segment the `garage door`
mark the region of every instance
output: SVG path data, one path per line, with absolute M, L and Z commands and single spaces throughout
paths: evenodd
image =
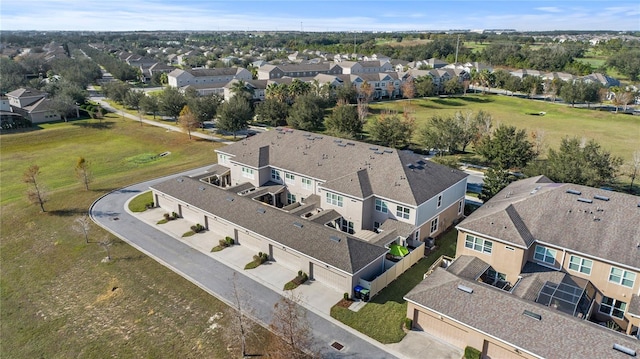
M 485 341 L 485 354 L 483 355 L 483 359 L 509 359 L 513 358 L 514 359 L 523 358 L 522 356 L 515 352 L 511 350 L 490 342 Z
M 320 282 L 327 286 L 335 289 L 341 292 L 349 291 L 348 289 L 350 285 L 346 285 L 346 279 L 345 275 L 336 271 L 331 270 L 322 265 L 314 264 L 312 262 L 312 267 L 313 277 L 316 281 Z
M 418 326 L 431 335 L 458 348 L 466 348 L 466 340 L 467 332 L 444 321 L 429 315 L 416 309 L 414 309 L 418 317 L 416 322 Z
M 279 247 L 273 245 L 271 246 L 272 250 L 271 253 L 272 257 L 275 262 L 296 272 L 302 269 L 300 265 L 300 258 L 295 254 L 285 250 Z
M 201 213 L 192 208 L 181 205 L 180 208 L 180 213 L 182 217 L 188 221 L 195 223 L 199 223 L 201 224 L 203 217 Z
M 256 254 L 261 251 L 265 251 L 261 242 L 263 242 L 261 240 L 243 232 L 238 231 L 238 240 L 239 244 L 254 251 L 255 251 Z

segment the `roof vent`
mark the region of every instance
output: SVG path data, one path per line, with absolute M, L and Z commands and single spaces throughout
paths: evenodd
M 613 347 L 613 349 L 621 352 L 630 356 L 635 357 L 636 355 L 636 351 L 632 349 L 622 345 L 618 344 L 614 344 Z
M 355 146 L 355 143 L 351 142 L 347 142 L 347 145 L 351 146 Z
M 576 190 L 570 189 L 565 191 L 567 192 L 566 193 L 572 194 L 575 195 L 581 195 L 581 192 Z
M 423 165 L 427 163 L 422 160 L 420 160 L 416 162 L 417 164 L 422 166 Z
M 260 207 L 257 209 L 257 212 L 262 214 L 266 213 L 266 210 L 264 208 Z
M 473 289 L 470 287 L 459 284 L 457 287 L 457 289 L 470 294 L 473 293 Z
M 293 225 L 296 227 L 301 229 L 302 227 L 303 229 L 303 224 L 298 222 L 294 222 Z
M 205 187 L 201 186 L 198 188 L 200 191 L 204 191 L 205 189 Z
M 524 310 L 523 314 L 539 321 L 543 318 L 542 317 L 541 315 L 528 310 Z
M 599 195 L 595 195 L 594 198 L 595 199 L 596 199 L 604 201 L 608 201 L 611 199 L 608 197 Z
M 378 151 L 378 148 L 376 147 L 370 147 L 369 149 L 373 151 Z
M 342 143 L 338 143 L 338 146 L 342 147 L 346 147 L 347 145 Z
M 227 199 L 226 200 L 230 202 L 233 202 L 234 200 L 234 198 L 229 196 L 225 198 Z
M 334 236 L 330 236 L 330 239 L 335 242 L 339 243 L 342 240 L 338 237 Z
M 311 134 L 303 134 L 303 137 L 311 137 Z
M 539 190 L 541 189 L 541 186 L 538 186 L 534 188 L 530 193 L 530 194 L 534 194 Z
M 385 149 L 384 151 L 385 153 L 389 153 L 389 154 L 393 153 L 393 151 L 388 149 Z
M 587 203 L 593 203 L 593 200 L 585 198 L 579 197 L 581 198 L 579 198 L 576 200 L 582 202 Z
M 333 141 L 336 143 L 342 143 L 342 140 L 337 140 L 339 139 Z
M 177 182 L 181 183 L 185 180 L 183 178 L 179 178 L 178 177 Z
M 383 155 L 383 152 L 379 151 L 375 151 L 374 153 L 379 155 Z

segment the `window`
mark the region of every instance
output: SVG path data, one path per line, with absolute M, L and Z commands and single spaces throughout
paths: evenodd
M 410 215 L 410 209 L 402 206 L 397 206 L 397 209 L 396 216 L 399 217 L 406 219 L 409 219 Z
M 295 184 L 295 176 L 293 174 L 285 173 L 285 182 L 288 184 Z
M 302 184 L 302 188 L 305 189 L 309 190 L 312 189 L 312 184 L 311 179 L 307 178 L 302 178 L 301 180 Z
M 555 261 L 556 251 L 542 246 L 536 246 L 534 255 L 534 259 L 538 261 L 553 265 L 555 264 Z
M 441 207 L 442 203 L 442 195 L 439 195 L 437 199 L 437 208 Z
M 254 170 L 246 167 L 242 167 L 242 176 L 247 178 L 254 179 Z
M 350 234 L 354 234 L 355 233 L 354 228 L 354 224 L 353 222 L 342 219 L 341 224 L 341 229 L 342 231 Z
M 340 207 L 343 207 L 343 196 L 331 193 L 326 193 L 326 200 L 328 204 Z
M 493 282 L 495 282 L 499 280 L 501 280 L 505 281 L 506 279 L 506 275 L 502 273 L 498 272 L 491 268 L 490 267 L 487 271 L 487 278 Z
M 432 234 L 437 231 L 438 227 L 438 218 L 436 217 L 431 221 L 430 230 L 430 234 Z
M 287 203 L 290 204 L 295 203 L 296 201 L 296 196 L 294 194 L 288 193 L 287 194 Z
M 591 260 L 585 259 L 578 256 L 572 255 L 570 257 L 569 265 L 569 269 L 575 271 L 590 275 L 593 263 Z
M 277 181 L 281 182 L 281 176 L 280 171 L 275 169 L 271 169 L 271 179 Z
M 634 286 L 634 282 L 636 277 L 636 274 L 632 272 L 620 269 L 615 267 L 611 267 L 611 269 L 609 277 L 609 281 L 618 284 L 628 287 L 632 288 Z
M 376 221 L 374 221 L 374 231 L 377 230 L 378 230 L 378 229 L 381 225 L 381 223 Z
M 465 247 L 472 249 L 476 251 L 488 254 L 492 254 L 492 242 L 488 240 L 470 235 L 467 235 L 465 241 Z
M 220 162 L 224 164 L 228 163 L 229 159 L 229 156 L 220 154 L 219 156 Z
M 609 297 L 604 296 L 600 305 L 599 311 L 604 314 L 622 319 L 624 317 L 624 313 L 626 308 L 626 303 Z
M 388 213 L 387 203 L 379 199 L 376 199 L 375 202 L 375 210 L 379 212 L 386 213 Z
M 458 214 L 461 214 L 463 212 L 464 206 L 464 202 L 465 201 L 461 200 L 458 205 Z

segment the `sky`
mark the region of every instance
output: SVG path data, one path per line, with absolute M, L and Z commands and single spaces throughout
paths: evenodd
M 207 0 L 23 0 L 19 1 L 1 1 L 0 6 L 0 30 L 86 30 L 90 31 L 177 30 L 201 30 L 224 31 L 232 30 L 321 31 L 394 31 L 468 29 L 515 29 L 519 31 L 580 30 L 640 30 L 640 1 L 590 0 L 541 0 L 535 1 L 513 0 L 494 0 L 490 1 L 470 0 L 415 0 L 411 1 L 377 0 L 291 0 L 287 1 L 257 0 L 237 0 L 233 1 Z

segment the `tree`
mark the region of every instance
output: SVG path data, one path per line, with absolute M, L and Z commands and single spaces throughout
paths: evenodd
M 570 81 L 562 85 L 560 89 L 560 96 L 565 102 L 570 103 L 573 108 L 576 102 L 580 101 L 580 92 L 579 85 L 580 87 L 579 81 Z
M 244 309 L 240 298 L 240 294 L 237 285 L 237 274 L 235 271 L 233 274 L 233 279 L 232 283 L 234 306 L 235 311 L 234 315 L 235 319 L 233 324 L 236 328 L 235 332 L 239 333 L 241 348 L 241 355 L 243 359 L 247 356 L 246 340 L 248 333 L 248 329 L 249 321 L 244 312 Z
M 102 240 L 98 242 L 98 245 L 102 247 L 106 252 L 107 256 L 103 261 L 106 262 L 111 261 L 111 257 L 110 253 L 111 253 L 110 249 L 113 244 L 113 241 L 108 234 L 102 239 Z
M 230 89 L 231 93 L 235 96 L 239 95 L 244 97 L 248 100 L 250 101 L 253 99 L 254 91 L 255 91 L 253 87 L 248 84 L 243 80 L 234 80 Z
M 501 169 L 523 168 L 528 163 L 536 157 L 537 155 L 533 149 L 533 144 L 528 141 L 526 131 L 524 130 L 519 130 L 514 126 L 500 125 L 491 136 L 484 137 L 479 143 L 476 149 L 479 154 L 483 156 L 490 162 Z
M 445 94 L 449 94 L 450 95 L 452 94 L 461 93 L 463 90 L 462 84 L 459 83 L 457 76 L 446 81 L 444 85 L 444 90 Z
M 362 131 L 363 122 L 359 118 L 357 109 L 353 106 L 344 104 L 340 104 L 333 109 L 332 113 L 325 122 L 325 126 L 332 132 L 339 135 L 341 134 L 353 138 Z
M 44 186 L 39 182 L 40 169 L 38 165 L 34 164 L 29 166 L 23 174 L 23 182 L 28 185 L 27 194 L 27 198 L 29 202 L 35 205 L 39 205 L 42 212 L 46 212 L 44 205 L 48 200 L 48 193 Z
M 372 100 L 374 92 L 375 91 L 373 87 L 369 82 L 365 81 L 360 85 L 360 86 L 358 90 L 359 94 L 359 100 L 366 102 L 364 103 L 368 103 Z
M 533 166 L 527 170 L 527 174 L 542 174 L 557 182 L 572 183 L 594 187 L 599 187 L 603 185 L 611 183 L 614 179 L 619 168 L 622 163 L 622 159 L 611 155 L 608 151 L 603 150 L 595 140 L 591 139 L 585 143 L 577 138 L 570 138 L 566 137 L 562 139 L 559 150 L 549 149 L 546 162 L 541 162 Z
M 146 113 L 152 113 L 154 120 L 159 110 L 159 102 L 157 97 L 152 95 L 148 95 L 150 96 L 144 96 L 140 101 L 139 105 L 141 110 Z
M 187 104 L 185 97 L 180 93 L 178 89 L 171 87 L 167 87 L 160 93 L 159 97 L 160 107 L 165 115 L 173 117 L 176 122 L 179 115 L 184 106 Z
M 356 103 L 357 96 L 357 92 L 354 87 L 347 83 L 343 84 L 345 85 L 339 86 L 335 90 L 335 96 L 338 103 L 342 101 L 346 103 Z
M 287 124 L 297 129 L 306 130 L 312 130 L 317 129 L 322 125 L 324 118 L 324 110 L 318 103 L 322 100 L 310 95 L 308 95 L 297 98 L 289 111 L 289 114 L 287 118 Z
M 220 96 L 215 94 L 213 94 L 206 96 L 198 96 L 187 98 L 187 103 L 191 111 L 199 122 L 202 122 L 210 120 L 216 116 L 218 109 L 222 102 L 222 98 Z
M 196 117 L 191 111 L 188 105 L 185 105 L 181 111 L 179 117 L 178 121 L 180 126 L 188 133 L 189 139 L 192 139 L 191 132 L 196 129 L 200 126 L 200 122 L 198 121 Z
M 401 86 L 402 94 L 403 97 L 408 99 L 409 101 L 414 98 L 416 94 L 416 90 L 415 86 L 414 81 L 412 78 L 408 78 Z
M 426 125 L 419 130 L 420 142 L 427 149 L 435 149 L 440 154 L 446 153 L 453 154 L 460 142 L 460 138 L 461 130 L 456 122 L 450 117 L 433 116 Z
M 80 234 L 84 237 L 86 243 L 88 244 L 89 242 L 89 234 L 91 227 L 91 221 L 88 215 L 84 215 L 79 217 L 78 217 L 74 220 L 74 224 L 72 228 L 74 231 Z
M 415 88 L 417 96 L 422 97 L 429 97 L 435 95 L 436 90 L 431 76 L 422 76 L 415 79 Z
M 268 98 L 263 101 L 257 104 L 255 110 L 257 121 L 272 126 L 281 126 L 286 124 L 286 119 L 288 115 L 289 110 L 289 106 L 285 102 L 281 102 L 273 98 Z
M 74 112 L 77 108 L 76 103 L 73 98 L 67 95 L 60 95 L 51 99 L 51 107 L 54 112 L 64 119 L 66 123 L 68 116 Z
M 282 339 L 282 347 L 271 346 L 269 355 L 278 358 L 289 358 L 300 359 L 310 357 L 313 336 L 305 312 L 299 304 L 300 300 L 299 296 L 291 290 L 288 295 L 283 297 L 274 305 L 273 318 L 270 324 L 270 329 Z
M 92 180 L 92 174 L 90 168 L 90 163 L 83 157 L 79 157 L 76 163 L 75 169 L 76 175 L 83 186 L 84 186 L 85 190 L 89 190 L 89 185 Z
M 507 170 L 501 169 L 496 169 L 490 168 L 486 173 L 484 177 L 483 183 L 482 190 L 478 197 L 478 198 L 484 202 L 488 201 L 490 199 L 512 182 L 516 180 L 515 176 L 511 175 Z
M 253 118 L 254 113 L 250 103 L 244 96 L 233 96 L 230 100 L 222 104 L 217 125 L 220 130 L 232 132 L 235 139 L 237 131 L 244 129 L 248 126 L 248 124 Z
M 636 150 L 632 155 L 632 159 L 625 167 L 626 173 L 631 179 L 629 189 L 629 193 L 633 194 L 633 186 L 635 179 L 640 171 L 640 150 Z
M 536 76 L 525 76 L 522 81 L 522 89 L 526 91 L 528 96 L 532 97 L 538 94 L 542 93 L 543 89 L 542 81 L 541 81 L 540 77 Z
M 397 114 L 392 114 L 387 112 L 379 115 L 369 127 L 369 133 L 372 139 L 387 146 L 397 148 L 402 148 L 406 146 L 410 143 L 411 137 L 415 127 L 415 123 L 412 118 L 407 117 L 402 118 Z

